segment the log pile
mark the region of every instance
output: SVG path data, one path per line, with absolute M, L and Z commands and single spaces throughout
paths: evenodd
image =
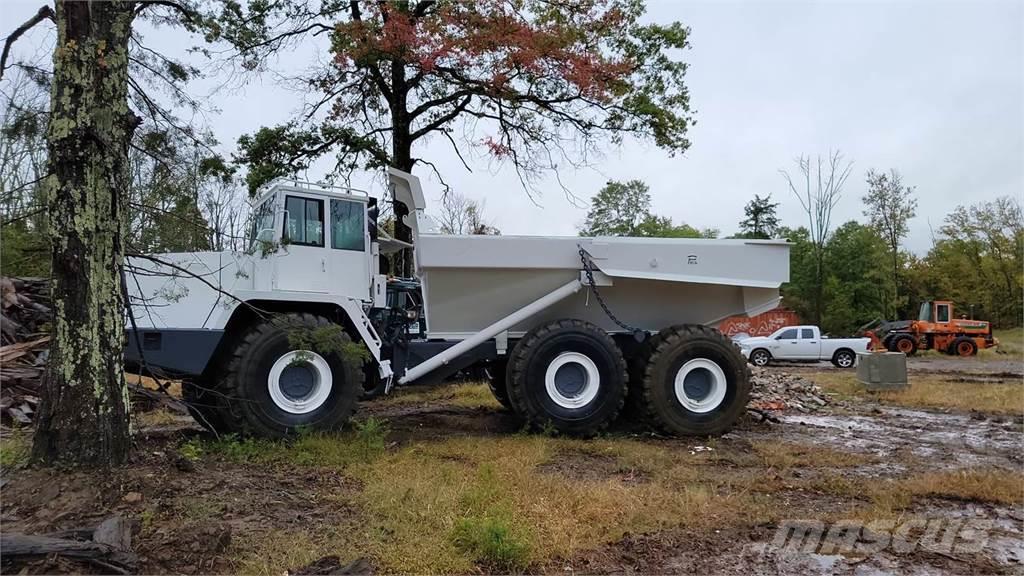
M 40 382 L 48 356 L 48 325 L 51 316 L 48 282 L 44 279 L 0 277 L 0 417 L 19 424 L 30 424 L 39 401 Z

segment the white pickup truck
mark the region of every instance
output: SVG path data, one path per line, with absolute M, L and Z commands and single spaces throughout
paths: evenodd
M 834 338 L 822 337 L 818 326 L 790 326 L 779 329 L 768 337 L 754 337 L 740 340 L 738 344 L 744 357 L 754 366 L 766 366 L 771 360 L 804 361 L 813 362 L 825 360 L 831 361 L 836 367 L 849 368 L 856 364 L 856 352 L 868 350 L 870 338 Z

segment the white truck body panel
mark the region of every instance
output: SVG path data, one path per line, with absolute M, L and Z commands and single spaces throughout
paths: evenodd
M 870 338 L 834 338 L 822 337 L 817 326 L 806 325 L 802 326 L 790 326 L 781 328 L 770 336 L 746 338 L 738 342 L 744 356 L 748 358 L 755 349 L 767 349 L 774 359 L 781 360 L 810 361 L 830 361 L 838 350 L 847 349 L 855 353 L 866 351 L 870 342 Z
M 457 236 L 419 235 L 418 258 L 419 272 L 423 280 L 428 337 L 458 339 L 576 278 L 582 265 L 578 251 L 581 246 L 592 256 L 595 266 L 611 280 L 610 285 L 599 289 L 607 304 L 624 323 L 654 332 L 671 324 L 696 323 L 714 326 L 727 317 L 738 314 L 756 315 L 777 306 L 779 285 L 788 279 L 788 245 L 784 242 L 748 242 L 740 240 L 704 240 L 611 238 Z M 584 319 L 613 332 L 623 330 L 609 319 L 588 289 L 559 302 L 531 320 L 510 329 L 510 336 L 517 337 L 537 323 L 560 318 Z
M 715 326 L 725 318 L 739 314 L 755 315 L 774 308 L 779 303 L 779 287 L 789 279 L 789 245 L 785 241 L 631 238 L 532 237 L 522 236 L 457 236 L 440 234 L 427 214 L 419 179 L 392 169 L 393 194 L 410 208 L 404 220 L 412 228 L 415 269 L 421 283 L 427 338 L 457 341 L 472 338 L 505 317 L 517 320 L 495 338 L 516 338 L 540 323 L 563 318 L 586 320 L 612 333 L 624 330 L 602 310 L 584 275 L 583 288 L 522 319 L 515 313 L 582 276 L 581 247 L 592 261 L 601 295 L 616 316 L 630 326 L 653 332 L 672 325 L 688 323 Z M 269 251 L 257 247 L 250 253 L 210 252 L 157 255 L 164 264 L 141 258 L 128 259 L 133 270 L 127 285 L 136 304 L 133 315 L 139 329 L 223 330 L 241 302 L 255 301 L 334 303 L 343 309 L 379 362 L 381 341 L 367 318 L 370 308 L 384 303 L 384 278 L 376 274 L 381 245 L 394 241 L 382 237 L 373 243 L 366 224 L 367 195 L 306 186 L 277 184 L 265 191 L 257 202 L 254 236 L 272 247 Z M 363 217 L 363 229 L 355 236 L 349 222 L 331 213 L 335 202 L 346 203 L 344 210 Z M 314 238 L 313 245 L 280 241 L 285 238 Z M 335 238 L 346 238 L 346 247 L 336 246 Z

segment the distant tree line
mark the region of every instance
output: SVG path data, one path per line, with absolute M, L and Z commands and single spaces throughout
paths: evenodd
M 1024 215 L 1019 201 L 1009 196 L 954 209 L 934 236 L 931 249 L 920 257 L 901 247 L 917 208 L 915 188 L 904 184 L 900 172 L 869 170 L 865 176 L 866 191 L 862 198 L 866 222 L 851 220 L 834 227 L 831 214 L 841 198 L 853 166 L 837 152 L 825 157 L 799 157 L 794 177 L 783 171 L 788 190 L 799 200 L 807 216 L 807 225 L 782 226 L 771 194 L 756 196 L 746 204 L 738 232 L 728 238 L 762 239 L 781 238 L 791 241 L 790 281 L 782 286 L 783 304 L 797 312 L 805 321 L 819 324 L 826 333 L 847 334 L 874 320 L 916 318 L 921 301 L 940 299 L 954 300 L 958 313 L 992 321 L 999 327 L 1020 326 L 1024 312 L 1021 295 L 1024 288 Z M 625 182 L 610 182 L 594 196 L 585 221 L 578 227 L 580 236 L 634 236 L 691 238 L 718 238 L 719 230 L 700 230 L 652 212 L 649 186 L 638 180 Z

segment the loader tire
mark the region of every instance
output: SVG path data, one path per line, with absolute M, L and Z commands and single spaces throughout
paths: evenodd
M 556 432 L 578 436 L 591 436 L 607 427 L 621 411 L 626 397 L 627 367 L 621 351 L 610 336 L 602 329 L 590 323 L 579 320 L 558 320 L 534 328 L 518 342 L 509 357 L 508 384 L 509 400 L 515 411 L 525 419 L 528 426 L 537 429 L 553 428 Z
M 182 399 L 189 413 L 197 423 L 207 430 L 217 434 L 222 434 L 231 432 L 230 428 L 222 416 L 218 400 L 221 394 L 214 385 L 204 380 L 184 380 L 181 385 Z
M 294 313 L 257 324 L 243 337 L 228 361 L 224 388 L 229 400 L 222 403 L 222 416 L 240 434 L 277 438 L 293 435 L 300 430 L 326 431 L 341 428 L 355 411 L 357 399 L 362 392 L 365 374 L 362 365 L 344 357 L 336 350 L 300 350 L 292 341 L 295 335 L 333 325 L 325 318 L 307 313 Z M 350 337 L 342 331 L 340 337 L 344 345 L 351 342 Z
M 969 357 L 977 354 L 978 348 L 974 340 L 970 338 L 961 336 L 954 340 L 949 347 L 948 352 L 951 355 L 956 355 L 962 357 Z
M 734 344 L 717 330 L 699 325 L 681 325 L 662 330 L 652 341 L 652 353 L 646 367 L 643 385 L 644 400 L 647 416 L 651 423 L 669 433 L 680 435 L 715 435 L 724 433 L 745 413 L 750 394 L 750 368 Z
M 916 354 L 917 350 L 917 344 L 915 340 L 912 336 L 904 334 L 893 337 L 891 341 L 891 351 L 904 353 L 908 357 Z

